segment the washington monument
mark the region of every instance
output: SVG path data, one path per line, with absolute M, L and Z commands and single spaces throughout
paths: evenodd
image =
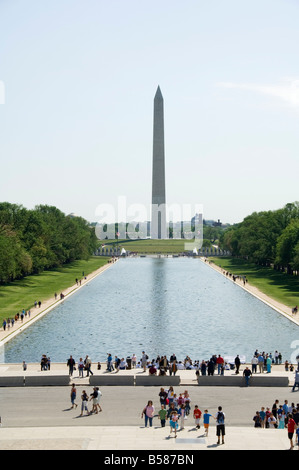
M 154 98 L 153 134 L 153 155 L 152 178 L 152 207 L 151 230 L 151 239 L 164 239 L 168 238 L 166 220 L 166 208 L 165 185 L 165 165 L 164 142 L 164 105 L 163 98 L 159 85 Z

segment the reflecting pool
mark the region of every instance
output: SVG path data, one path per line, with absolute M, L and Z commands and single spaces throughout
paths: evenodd
M 76 360 L 89 354 L 93 362 L 106 360 L 108 351 L 113 356 L 126 357 L 136 353 L 138 359 L 144 349 L 151 360 L 160 354 L 170 355 L 174 352 L 179 360 L 188 355 L 194 360 L 208 359 L 212 354 L 231 355 L 245 355 L 248 363 L 256 349 L 274 354 L 275 350 L 281 352 L 283 360 L 289 360 L 294 352 L 294 341 L 299 345 L 299 329 L 296 325 L 251 295 L 200 260 L 191 258 L 146 258 L 122 258 L 102 274 L 88 283 L 56 308 L 3 346 L 2 362 L 39 362 L 42 354 L 47 354 L 53 362 L 65 362 L 71 353 Z

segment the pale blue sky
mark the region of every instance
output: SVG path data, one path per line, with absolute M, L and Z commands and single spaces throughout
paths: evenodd
M 66 213 L 74 212 L 91 221 L 96 221 L 95 210 L 100 203 L 116 205 L 118 196 L 126 196 L 128 204 L 139 203 L 149 207 L 151 200 L 153 98 L 159 84 L 164 98 L 165 120 L 166 190 L 168 204 L 203 204 L 204 218 L 236 223 L 254 211 L 275 209 L 299 199 L 299 27 L 299 0 L 185 0 L 152 0 L 148 2 L 141 0 L 50 0 L 0 0 L 0 200 L 18 203 L 30 208 L 37 204 L 55 205 Z

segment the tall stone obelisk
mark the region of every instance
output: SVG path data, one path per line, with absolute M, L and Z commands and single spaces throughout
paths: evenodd
M 152 178 L 152 208 L 151 231 L 151 239 L 163 239 L 168 238 L 166 223 L 166 207 L 165 184 L 165 164 L 164 141 L 164 103 L 162 94 L 159 85 L 154 98 L 153 135 L 153 155 Z

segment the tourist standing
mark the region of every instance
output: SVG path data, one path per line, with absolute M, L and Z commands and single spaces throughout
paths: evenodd
M 170 377 L 173 374 L 175 376 L 177 371 L 177 367 L 176 360 L 175 360 L 170 364 L 169 371 Z
M 145 353 L 145 351 L 142 351 L 141 364 L 142 367 L 144 371 L 145 373 L 146 371 L 148 356 Z
M 256 428 L 260 428 L 261 426 L 261 419 L 260 414 L 257 410 L 256 413 L 254 417 L 253 416 L 254 426 Z
M 79 377 L 82 377 L 83 379 L 84 375 L 84 366 L 85 368 L 84 362 L 82 358 L 80 358 L 79 362 L 78 360 L 78 365 Z
M 259 354 L 258 359 L 259 372 L 262 373 L 263 373 L 264 369 L 264 358 L 262 354 Z
M 268 356 L 266 361 L 267 373 L 271 373 L 272 361 L 271 357 L 269 356 Z
M 277 418 L 277 411 L 279 404 L 279 400 L 277 399 L 272 406 L 272 413 L 275 418 Z
M 261 421 L 261 427 L 264 428 L 265 428 L 265 424 L 266 416 L 265 408 L 263 407 L 261 407 L 261 411 L 259 412 Z
M 222 355 L 218 355 L 216 362 L 218 370 L 218 375 L 220 375 L 224 366 L 224 359 L 220 356 Z
M 273 429 L 276 428 L 277 428 L 277 420 L 273 413 L 270 413 L 270 415 L 268 419 L 269 428 Z
M 238 354 L 235 358 L 235 362 L 234 360 L 236 369 L 236 374 L 239 374 L 239 370 L 241 362 Z
M 149 424 L 149 426 L 152 427 L 152 425 L 154 414 L 155 408 L 154 410 L 153 402 L 152 403 L 151 399 L 143 410 L 141 415 L 142 419 L 144 415 L 145 421 L 145 427 L 147 427 L 148 422 Z
M 224 444 L 225 428 L 225 415 L 223 411 L 221 406 L 219 406 L 218 409 L 218 411 L 215 417 L 216 421 L 216 429 L 217 443 L 219 446 L 220 442 L 220 436 L 222 439 L 222 444 Z
M 68 368 L 69 366 L 69 375 L 72 376 L 73 374 L 74 367 L 75 365 L 75 361 L 72 356 L 73 355 L 71 355 L 68 360 L 67 363 Z
M 113 369 L 112 361 L 112 357 L 111 353 L 108 353 L 107 356 L 107 369 L 110 373 Z
M 135 354 L 133 354 L 131 360 L 132 368 L 136 368 L 137 358 Z
M 252 371 L 252 373 L 256 373 L 257 371 L 258 359 L 256 355 L 254 355 L 251 361 Z

